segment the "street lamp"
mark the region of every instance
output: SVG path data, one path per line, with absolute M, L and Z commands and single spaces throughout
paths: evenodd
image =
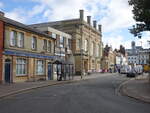
M 81 80 L 83 77 L 83 49 L 82 47 L 80 51 L 81 55 Z

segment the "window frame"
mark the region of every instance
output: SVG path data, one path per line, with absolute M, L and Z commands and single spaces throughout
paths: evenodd
M 52 50 L 52 42 L 50 41 L 48 41 L 48 47 L 47 45 L 48 49 L 47 47 L 48 52 L 50 52 L 51 54 Z
M 44 70 L 45 66 L 44 60 L 37 60 L 36 63 L 36 75 L 44 75 L 45 73 L 45 68 Z M 37 66 L 41 66 L 42 68 L 42 72 L 41 72 L 37 70 L 41 68 Z M 39 62 L 42 62 L 42 64 L 37 63 Z
M 9 45 L 13 47 L 15 47 L 17 44 L 17 31 L 13 30 L 11 30 L 10 35 L 10 40 L 9 38 L 10 42 Z
M 45 38 L 43 41 L 43 50 L 45 51 L 49 50 L 48 49 L 47 46 L 48 48 L 47 41 Z
M 16 76 L 27 76 L 27 66 L 28 62 L 27 59 L 23 58 L 17 58 L 16 61 Z M 22 73 L 17 73 L 20 72 Z M 24 59 L 24 63 L 23 61 Z M 19 62 L 19 60 L 20 60 L 20 61 Z M 19 71 L 19 69 L 20 69 L 20 70 Z M 23 73 L 24 72 L 26 73 Z
M 17 47 L 22 48 L 24 47 L 24 33 L 20 32 L 18 32 L 17 35 Z M 20 33 L 20 37 L 19 35 Z M 19 40 L 19 38 L 20 38 L 20 39 Z M 19 46 L 19 44 L 20 44 L 20 45 Z
M 31 40 L 31 49 L 33 50 L 37 50 L 37 39 L 34 35 Z

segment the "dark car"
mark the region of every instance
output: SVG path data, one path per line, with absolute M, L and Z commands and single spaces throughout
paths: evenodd
M 132 71 L 127 72 L 126 76 L 129 77 L 135 77 L 137 75 L 137 71 L 136 73 L 135 69 L 130 70 Z
M 129 72 L 128 74 L 127 72 L 127 77 L 135 77 L 136 75 L 136 73 Z

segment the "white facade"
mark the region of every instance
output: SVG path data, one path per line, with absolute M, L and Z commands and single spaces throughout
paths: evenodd
M 143 64 L 142 65 L 150 63 L 149 62 L 149 58 L 150 50 L 146 49 L 142 50 L 144 51 L 139 51 L 139 64 Z
M 127 59 L 124 55 L 120 54 L 121 55 L 117 55 L 116 58 L 116 65 L 121 65 L 119 66 L 123 65 L 127 65 L 128 63 Z
M 139 59 L 138 55 L 130 55 L 132 56 L 128 56 L 128 64 L 139 64 Z
M 128 63 L 131 64 L 142 64 L 140 65 L 148 64 L 149 60 L 150 49 L 144 49 L 140 46 L 135 46 L 135 43 L 134 45 L 132 41 L 133 46 L 132 44 L 132 49 L 127 49 L 126 51 L 128 54 Z

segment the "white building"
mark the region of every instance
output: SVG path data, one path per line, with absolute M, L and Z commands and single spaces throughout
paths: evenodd
M 150 49 L 143 49 L 142 46 L 136 46 L 134 41 L 132 41 L 131 46 L 133 48 L 129 49 L 126 49 L 126 51 L 128 55 L 128 64 L 136 64 L 139 65 L 137 64 L 145 65 L 143 64 L 148 64 L 149 60 L 149 57 Z
M 149 59 L 150 49 L 144 49 L 140 51 L 139 52 L 139 57 L 138 55 L 139 59 L 139 64 L 143 65 L 148 64 L 149 64 Z

